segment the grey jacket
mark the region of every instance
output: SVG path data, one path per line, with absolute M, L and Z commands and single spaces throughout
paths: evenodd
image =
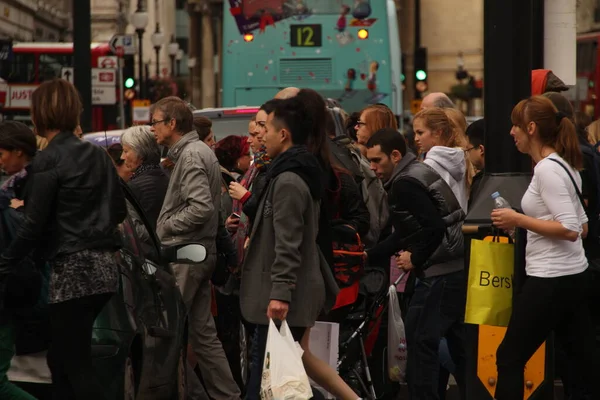
M 199 140 L 196 131 L 192 131 L 183 136 L 169 151 L 168 158 L 173 161 L 175 165 L 172 171 L 169 184 L 163 205 L 157 222 L 157 233 L 162 243 L 169 246 L 191 241 L 204 245 L 209 254 L 216 254 L 215 238 L 218 226 L 221 192 L 221 175 L 218 161 L 212 150 L 203 142 Z
M 245 319 L 252 323 L 265 325 L 269 323 L 266 313 L 270 300 L 281 300 L 289 303 L 288 324 L 293 327 L 312 327 L 326 302 L 326 282 L 321 269 L 322 259 L 316 241 L 320 209 L 319 202 L 312 198 L 308 187 L 301 177 L 292 172 L 283 172 L 270 182 L 260 202 L 250 238 L 250 243 L 243 263 L 240 293 L 241 312 Z

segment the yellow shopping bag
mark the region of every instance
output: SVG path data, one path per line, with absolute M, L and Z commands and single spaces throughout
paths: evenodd
M 512 244 L 493 241 L 478 240 L 472 239 L 471 244 L 465 322 L 478 325 L 507 326 L 510 318 L 512 307 L 513 277 L 514 269 L 514 248 Z

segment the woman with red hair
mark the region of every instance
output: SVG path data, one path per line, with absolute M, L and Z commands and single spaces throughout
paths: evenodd
M 251 163 L 250 145 L 247 137 L 234 135 L 229 135 L 216 143 L 214 150 L 221 166 L 232 174 L 237 181 L 249 168 Z

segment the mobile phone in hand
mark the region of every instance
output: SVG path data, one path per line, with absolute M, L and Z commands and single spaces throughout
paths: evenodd
M 240 215 L 234 212 L 234 213 L 231 214 L 231 216 L 239 219 L 242 217 Z

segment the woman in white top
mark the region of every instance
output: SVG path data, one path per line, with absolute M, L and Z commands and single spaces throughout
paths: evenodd
M 426 153 L 424 162 L 433 168 L 451 188 L 461 207 L 466 213 L 468 205 L 468 195 L 467 166 L 469 162 L 465 157 L 464 149 L 466 148 L 467 141 L 465 133 L 455 125 L 445 109 L 437 108 L 428 108 L 416 114 L 413 121 L 413 129 L 415 133 L 415 141 L 418 145 L 421 153 Z
M 513 109 L 511 134 L 519 151 L 530 155 L 536 164 L 532 180 L 520 204 L 525 214 L 520 214 L 510 209 L 494 209 L 491 216 L 494 225 L 505 230 L 520 228 L 527 229 L 526 266 L 527 278 L 516 300 L 505 337 L 497 352 L 498 381 L 495 398 L 499 400 L 523 399 L 524 389 L 524 368 L 526 363 L 553 330 L 564 342 L 571 345 L 567 347 L 570 364 L 575 368 L 574 375 L 581 378 L 582 399 L 600 399 L 592 392 L 594 384 L 594 346 L 593 331 L 585 298 L 587 281 L 587 260 L 585 256 L 581 238 L 587 234 L 587 218 L 577 193 L 581 188 L 581 180 L 578 170 L 582 168 L 582 157 L 573 123 L 555 108 L 550 100 L 541 96 L 535 96 L 521 102 Z

